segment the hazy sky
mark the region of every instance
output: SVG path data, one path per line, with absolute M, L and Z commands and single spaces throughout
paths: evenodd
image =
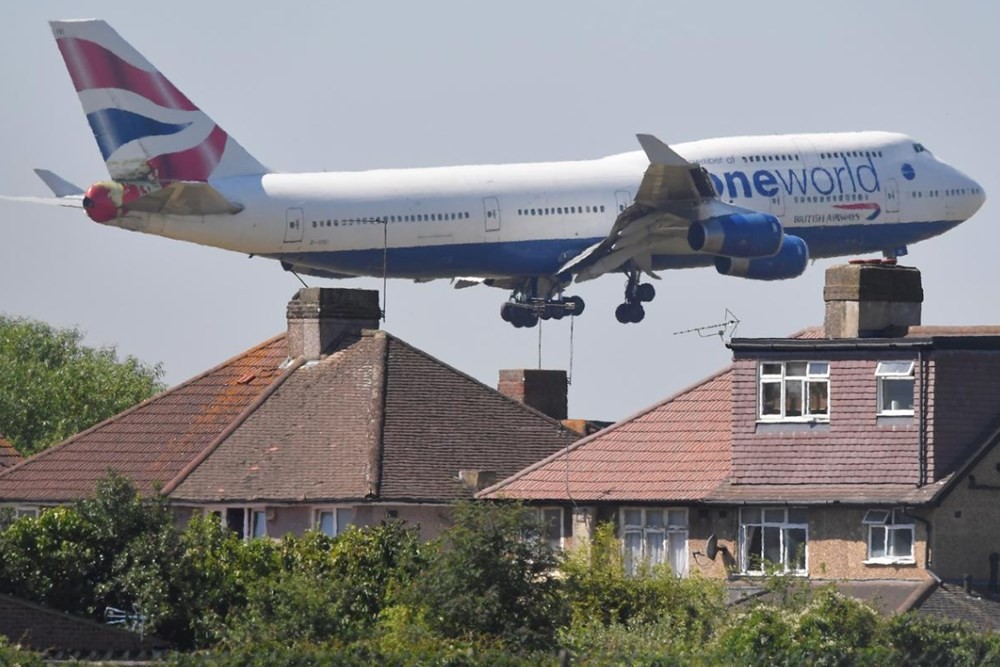
M 1000 85 L 998 81 L 1000 2 L 525 2 L 338 2 L 225 3 L 176 1 L 166 3 L 78 2 L 13 3 L 5 8 L 0 73 L 4 97 L 0 127 L 0 193 L 47 195 L 31 168 L 46 167 L 84 187 L 108 176 L 46 21 L 55 18 L 104 17 L 190 98 L 264 163 L 281 171 L 336 170 L 591 158 L 636 149 L 635 132 L 651 132 L 669 143 L 726 135 L 878 129 L 905 132 L 978 181 L 992 197 L 974 219 L 941 237 L 913 247 L 906 262 L 923 270 L 926 324 L 999 323 L 996 200 L 1000 195 Z M 164 364 L 169 384 L 180 382 L 283 330 L 285 304 L 300 284 L 275 262 L 96 225 L 81 212 L 0 201 L 0 312 L 83 328 L 90 344 L 116 344 L 121 353 Z M 819 261 L 793 282 L 759 283 L 717 275 L 713 269 L 665 272 L 643 324 L 622 326 L 613 319 L 625 278 L 609 275 L 574 290 L 587 300 L 587 311 L 575 323 L 570 416 L 618 420 L 728 364 L 730 354 L 717 338 L 672 332 L 719 322 L 728 307 L 740 318 L 739 336 L 778 336 L 822 321 L 822 274 L 831 261 Z M 446 280 L 423 285 L 389 281 L 387 330 L 492 386 L 500 368 L 537 367 L 539 330 L 514 330 L 497 316 L 506 292 L 484 287 L 455 291 Z M 542 325 L 542 365 L 548 368 L 569 367 L 569 319 Z M 381 280 L 329 281 L 306 279 L 311 285 L 381 287 Z

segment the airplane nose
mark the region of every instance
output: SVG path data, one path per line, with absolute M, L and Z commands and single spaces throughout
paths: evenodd
M 976 182 L 974 180 L 970 179 L 972 190 L 973 188 L 973 198 L 971 204 L 971 210 L 969 214 L 970 216 L 974 214 L 982 207 L 986 200 L 985 190 Z

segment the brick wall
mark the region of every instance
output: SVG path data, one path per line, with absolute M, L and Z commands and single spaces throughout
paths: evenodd
M 934 353 L 936 372 L 935 383 L 935 418 L 933 424 L 933 447 L 931 451 L 931 462 L 935 479 L 942 477 L 960 466 L 966 456 L 979 444 L 987 429 L 995 427 L 1000 415 L 1000 352 L 966 350 L 962 351 L 939 351 Z

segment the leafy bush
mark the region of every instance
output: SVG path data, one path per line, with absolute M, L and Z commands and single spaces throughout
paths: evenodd
M 579 548 L 570 554 L 561 567 L 565 576 L 563 589 L 573 629 L 577 629 L 592 625 L 609 626 L 616 625 L 670 627 L 670 632 L 663 635 L 664 640 L 679 644 L 704 642 L 711 634 L 715 621 L 724 611 L 725 594 L 721 583 L 697 577 L 681 579 L 674 576 L 668 565 L 642 566 L 633 575 L 627 571 L 620 542 L 615 535 L 613 523 L 599 525 L 590 545 Z
M 332 540 L 314 532 L 301 539 L 286 537 L 276 548 L 283 562 L 281 567 L 258 577 L 245 594 L 245 602 L 228 624 L 227 646 L 238 646 L 256 642 L 270 643 L 277 646 L 335 641 L 343 644 L 359 639 L 374 627 L 383 609 L 389 605 L 394 595 L 413 580 L 423 563 L 420 543 L 415 529 L 393 522 L 365 528 L 352 528 Z
M 518 651 L 546 648 L 552 645 L 556 628 L 562 623 L 563 613 L 556 574 L 557 558 L 544 539 L 540 522 L 520 505 L 469 502 L 455 504 L 453 515 L 455 524 L 443 534 L 441 548 L 432 556 L 428 567 L 417 583 L 409 602 L 423 609 L 428 625 L 443 637 L 475 641 L 481 638 L 493 638 Z
M 961 666 L 1000 665 L 1000 634 L 989 635 L 978 632 L 966 624 L 953 620 L 947 620 L 911 612 L 893 617 L 887 622 L 885 632 L 887 640 L 896 653 L 897 664 L 920 666 Z

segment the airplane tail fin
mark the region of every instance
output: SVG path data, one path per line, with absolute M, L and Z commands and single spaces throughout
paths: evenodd
M 269 171 L 191 101 L 104 21 L 90 19 L 49 22 L 57 43 L 111 177 L 117 181 L 142 180 L 155 182 L 164 187 L 178 181 L 202 181 L 229 176 L 263 174 Z

